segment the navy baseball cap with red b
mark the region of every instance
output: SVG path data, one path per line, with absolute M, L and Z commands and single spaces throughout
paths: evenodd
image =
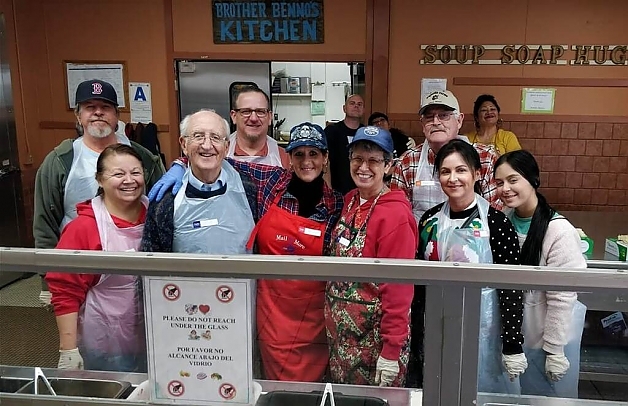
M 97 99 L 106 101 L 117 107 L 118 103 L 117 94 L 114 88 L 110 83 L 100 80 L 87 80 L 79 84 L 76 91 L 75 103 L 77 104 L 82 103 L 88 100 Z

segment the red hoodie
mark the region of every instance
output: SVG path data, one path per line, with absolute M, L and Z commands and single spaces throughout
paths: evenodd
M 100 278 L 101 274 L 88 274 L 49 272 L 45 278 L 52 296 L 51 302 L 54 308 L 55 315 L 59 316 L 70 313 L 78 312 L 86 297 L 88 290 L 97 284 Z M 90 201 L 77 204 L 77 217 L 66 226 L 62 232 L 56 248 L 61 249 L 94 250 L 102 251 L 102 246 L 95 217 Z M 115 225 L 120 228 L 132 227 L 144 223 L 146 215 L 146 208 L 142 205 L 142 211 L 138 222 L 134 224 L 111 215 Z
M 418 228 L 410 205 L 404 192 L 400 190 L 392 190 L 380 197 L 367 223 L 365 245 L 362 251 L 362 256 L 372 258 L 384 258 L 415 259 L 418 242 Z M 388 283 L 379 283 L 382 306 L 382 312 L 381 331 L 384 343 L 381 356 L 390 360 L 399 360 L 401 349 L 409 334 L 409 321 L 410 309 L 414 293 L 414 285 Z M 359 207 L 363 219 L 367 214 L 374 200 L 369 200 Z M 357 192 L 357 189 L 345 195 L 345 208 Z

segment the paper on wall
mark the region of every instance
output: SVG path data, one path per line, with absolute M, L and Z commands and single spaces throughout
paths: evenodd
M 152 116 L 152 104 L 150 83 L 129 82 L 129 97 L 130 103 L 131 123 L 149 123 L 153 121 Z
M 443 91 L 447 89 L 447 79 L 441 78 L 422 78 L 421 83 L 421 106 L 426 96 L 435 91 Z
M 324 101 L 325 99 L 325 85 L 323 84 L 312 84 L 312 93 L 311 97 L 312 101 Z

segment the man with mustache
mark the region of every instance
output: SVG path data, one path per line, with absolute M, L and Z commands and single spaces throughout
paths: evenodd
M 401 157 L 399 163 L 395 166 L 391 182 L 391 189 L 403 189 L 412 205 L 413 212 L 418 224 L 424 212 L 448 199 L 441 188 L 438 175 L 434 173 L 434 159 L 440 148 L 455 138 L 461 138 L 467 141 L 466 137 L 459 135 L 459 131 L 462 126 L 464 115 L 460 110 L 458 101 L 451 91 L 434 91 L 426 96 L 419 111 L 420 119 L 426 139 L 423 143 L 405 152 Z M 415 295 L 412 308 L 412 328 L 411 359 L 408 366 L 409 370 L 407 387 L 421 387 L 422 381 L 423 337 L 423 323 L 425 286 L 415 286 Z M 499 210 L 503 206 L 496 193 L 496 182 L 493 176 L 493 168 L 498 156 L 493 149 L 480 145 L 475 145 L 481 160 L 481 178 L 478 183 L 480 194 L 494 207 Z
M 100 80 L 88 80 L 79 84 L 76 91 L 75 110 L 77 138 L 64 140 L 47 155 L 37 172 L 35 182 L 33 232 L 36 248 L 55 248 L 61 233 L 66 224 L 76 217 L 76 204 L 91 199 L 96 196 L 98 185 L 95 178 L 97 160 L 99 155 L 107 146 L 118 143 L 130 145 L 142 156 L 145 182 L 148 189 L 166 172 L 159 157 L 154 155 L 141 145 L 131 141 L 123 134 L 117 133 L 119 116 L 117 92 L 110 83 Z M 39 300 L 44 304 L 50 304 L 50 295 L 42 279 L 42 292 Z
M 419 111 L 420 119 L 426 139 L 423 143 L 409 150 L 403 154 L 395 168 L 391 182 L 391 187 L 404 190 L 412 205 L 414 215 L 418 222 L 426 210 L 446 200 L 446 196 L 442 191 L 438 178 L 434 173 L 434 159 L 440 148 L 455 138 L 462 138 L 468 141 L 465 136 L 459 135 L 459 131 L 462 126 L 464 115 L 459 109 L 459 102 L 450 90 L 432 92 L 426 96 Z M 498 156 L 494 151 L 481 145 L 475 145 L 481 159 L 481 177 L 479 184 L 481 194 L 495 209 L 502 209 L 502 204 L 496 194 L 496 183 L 493 177 L 493 168 Z

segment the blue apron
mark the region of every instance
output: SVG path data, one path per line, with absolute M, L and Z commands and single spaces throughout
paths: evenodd
M 253 217 L 240 176 L 236 171 L 226 160 L 222 162 L 223 179 L 228 188 L 224 194 L 205 199 L 186 197 L 185 192 L 191 170 L 189 166 L 182 180 L 183 186 L 177 194 L 174 201 L 174 229 L 173 252 L 213 254 L 242 254 L 247 253 L 246 246 L 249 236 L 254 227 Z

